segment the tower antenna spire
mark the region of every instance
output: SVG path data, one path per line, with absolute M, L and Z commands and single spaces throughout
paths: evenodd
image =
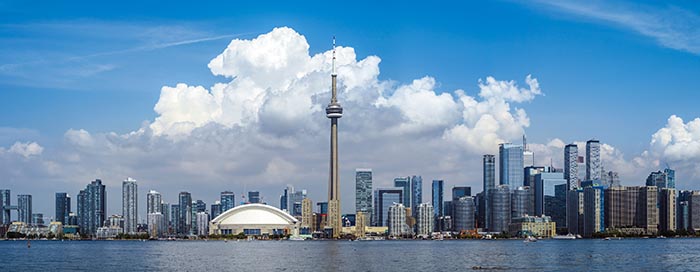
M 332 43 L 333 43 L 332 60 L 332 75 L 336 75 L 335 65 L 336 57 L 336 43 L 335 36 L 333 36 Z

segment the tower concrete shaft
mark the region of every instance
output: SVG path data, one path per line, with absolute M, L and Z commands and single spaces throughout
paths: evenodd
M 329 185 L 328 212 L 328 219 L 329 225 L 333 230 L 333 238 L 339 237 L 342 229 L 341 216 L 339 185 L 338 141 L 338 128 L 337 130 L 338 119 L 342 117 L 343 110 L 341 105 L 337 102 L 337 75 L 335 71 L 335 38 L 333 42 L 332 79 L 331 89 L 332 93 L 331 100 L 326 109 L 327 118 L 331 119 L 330 156 Z

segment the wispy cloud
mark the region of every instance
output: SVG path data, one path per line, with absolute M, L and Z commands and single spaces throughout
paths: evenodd
M 621 1 L 584 1 L 562 0 L 535 0 L 536 6 L 575 15 L 613 25 L 634 31 L 642 35 L 655 39 L 660 45 L 670 48 L 700 55 L 700 15 L 691 11 L 679 7 L 666 5 L 662 6 L 651 6 Z

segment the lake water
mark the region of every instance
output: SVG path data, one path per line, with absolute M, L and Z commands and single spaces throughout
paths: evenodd
M 600 240 L 544 240 L 533 243 L 525 243 L 519 240 L 480 241 L 476 240 L 448 241 L 244 241 L 236 242 L 204 241 L 32 241 L 30 249 L 25 241 L 0 241 L 0 271 L 474 271 L 474 267 L 479 266 L 490 271 L 681 271 L 700 270 L 700 239 L 625 239 L 608 241 Z

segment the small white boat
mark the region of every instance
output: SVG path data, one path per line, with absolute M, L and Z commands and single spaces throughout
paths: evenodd
M 568 235 L 557 235 L 552 237 L 552 239 L 559 240 L 574 240 L 578 238 L 575 235 L 571 234 L 566 234 Z
M 528 242 L 537 242 L 537 239 L 535 237 L 529 236 L 523 241 L 527 243 Z

